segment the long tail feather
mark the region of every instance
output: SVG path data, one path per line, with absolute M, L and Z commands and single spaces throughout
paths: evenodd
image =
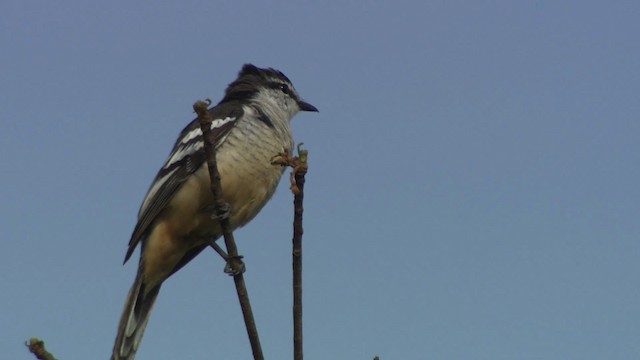
M 141 271 L 138 271 L 136 278 L 128 294 L 118 327 L 118 331 L 115 342 L 111 359 L 114 360 L 133 360 L 144 332 L 146 326 L 154 303 L 160 289 L 160 284 L 148 292 L 145 288 Z

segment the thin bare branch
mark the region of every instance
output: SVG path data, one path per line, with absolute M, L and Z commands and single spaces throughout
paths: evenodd
M 244 268 L 241 258 L 238 253 L 233 234 L 230 229 L 229 220 L 228 216 L 230 212 L 229 205 L 223 200 L 220 179 L 220 175 L 217 168 L 214 140 L 210 131 L 211 127 L 212 117 L 208 110 L 211 101 L 197 101 L 193 106 L 199 121 L 203 135 L 204 145 L 211 182 L 211 189 L 213 196 L 215 213 L 219 220 L 222 230 L 228 255 L 227 258 L 228 266 L 232 274 L 236 288 L 253 354 L 255 360 L 264 360 L 258 334 L 242 272 Z
M 301 149 L 301 143 L 298 147 L 298 157 L 292 157 L 287 153 L 280 154 L 272 159 L 272 163 L 284 166 L 289 166 L 293 168 L 290 179 L 291 181 L 291 190 L 294 195 L 294 214 L 292 248 L 293 286 L 293 328 L 294 360 L 303 360 L 302 292 L 302 244 L 303 226 L 302 222 L 303 214 L 303 205 L 305 178 L 308 168 L 307 159 L 309 151 Z

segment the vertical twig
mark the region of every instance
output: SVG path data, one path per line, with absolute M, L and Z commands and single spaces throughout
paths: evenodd
M 232 270 L 238 270 L 241 262 L 234 239 L 233 234 L 230 230 L 228 215 L 229 209 L 222 196 L 220 181 L 220 177 L 217 166 L 214 141 L 211 137 L 210 131 L 212 118 L 208 108 L 210 104 L 210 99 L 208 102 L 198 101 L 192 106 L 199 117 L 198 118 L 203 134 L 204 148 L 206 155 L 208 168 L 211 181 L 211 189 L 213 196 L 215 213 L 218 217 L 219 222 L 221 226 L 228 255 L 227 261 Z M 242 311 L 253 354 L 254 360 L 264 360 L 258 334 L 242 272 L 243 271 L 237 271 L 233 277 Z
M 302 302 L 302 239 L 303 229 L 302 225 L 303 209 L 304 188 L 306 168 L 306 160 L 304 171 L 296 171 L 294 168 L 294 176 L 298 192 L 294 192 L 294 217 L 292 246 L 293 284 L 293 310 L 294 332 L 294 360 L 303 360 L 303 351 Z
M 302 242 L 303 228 L 302 224 L 303 212 L 303 205 L 305 177 L 308 167 L 307 161 L 308 151 L 300 148 L 301 144 L 298 145 L 298 157 L 293 157 L 286 153 L 280 154 L 272 159 L 272 163 L 292 167 L 291 179 L 291 190 L 294 195 L 294 214 L 292 248 L 293 284 L 293 330 L 294 360 L 303 360 L 303 354 L 302 297 Z
M 304 197 L 304 173 L 295 175 L 296 183 L 300 191 L 294 195 L 293 202 L 294 211 L 293 232 L 293 249 L 292 253 L 293 257 L 293 356 L 294 360 L 302 360 L 302 231 L 302 211 L 303 213 L 302 201 Z

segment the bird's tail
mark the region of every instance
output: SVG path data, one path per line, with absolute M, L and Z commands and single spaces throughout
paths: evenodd
M 118 326 L 118 331 L 115 341 L 111 360 L 133 360 L 147 324 L 152 308 L 160 289 L 160 285 L 150 290 L 145 289 L 142 272 L 140 269 L 126 299 L 124 308 Z

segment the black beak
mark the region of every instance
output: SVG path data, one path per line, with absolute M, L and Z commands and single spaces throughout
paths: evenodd
M 318 112 L 318 109 L 314 106 L 304 101 L 300 100 L 298 101 L 298 105 L 301 111 L 307 111 L 314 112 Z

